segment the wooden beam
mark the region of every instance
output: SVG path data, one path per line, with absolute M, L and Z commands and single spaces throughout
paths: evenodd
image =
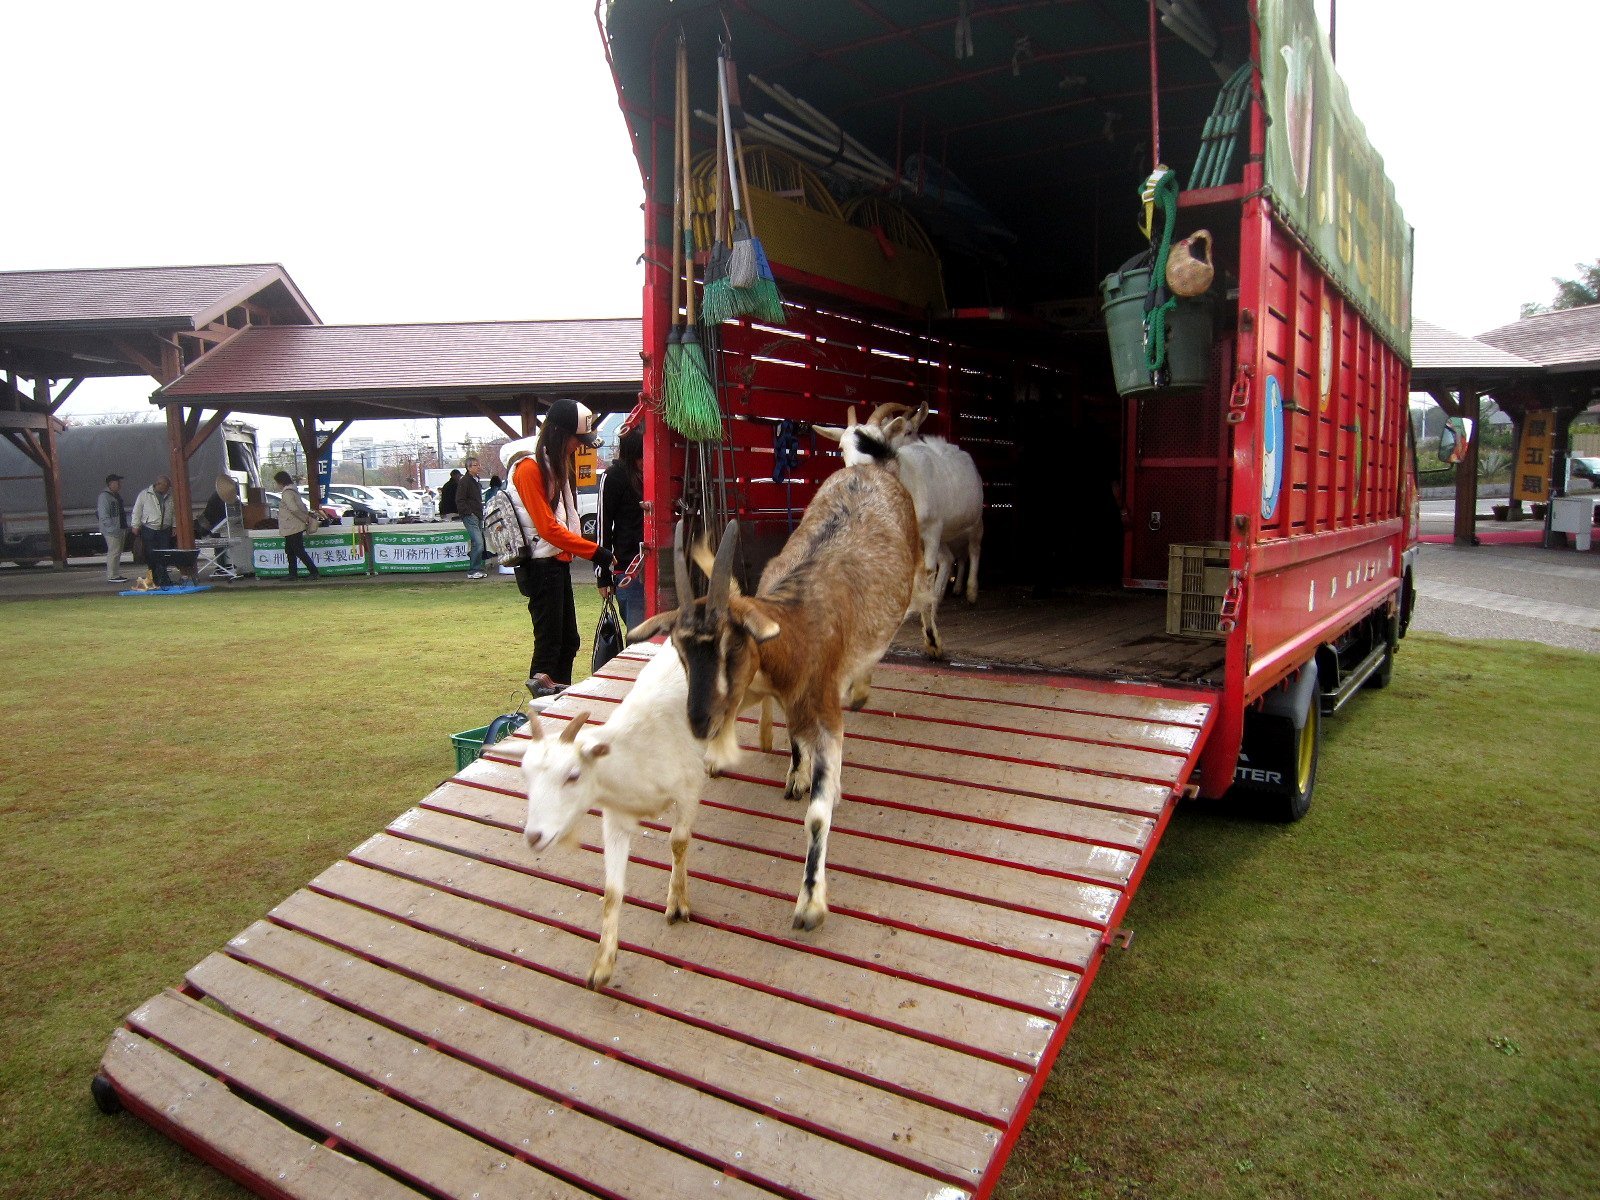
M 165 410 L 169 444 L 171 494 L 174 510 L 174 524 L 176 548 L 186 550 L 194 549 L 194 519 L 188 467 L 189 453 L 186 447 L 184 433 L 186 415 L 181 404 L 167 405 Z
M 114 339 L 112 345 L 124 358 L 127 362 L 138 367 L 153 378 L 161 379 L 161 369 L 156 362 L 132 344 L 124 340 Z
M 1475 532 L 1477 492 L 1477 476 L 1481 431 L 1479 394 L 1475 391 L 1466 390 L 1459 393 L 1457 415 L 1465 417 L 1473 423 L 1466 459 L 1456 465 L 1455 490 L 1455 511 L 1453 527 L 1454 544 L 1469 546 L 1478 544 Z
M 65 569 L 67 562 L 67 549 L 63 509 L 63 498 L 59 456 L 56 438 L 55 422 L 47 421 L 37 444 L 41 451 L 52 558 L 60 569 Z M 50 381 L 43 378 L 35 379 L 35 400 L 41 408 L 49 409 L 50 400 Z
M 27 431 L 15 430 L 0 430 L 4 437 L 31 461 L 42 468 L 44 465 L 43 454 L 39 446 L 36 436 Z
M 45 413 L 0 410 L 0 430 L 43 430 L 54 419 Z
M 469 402 L 511 439 L 518 439 L 521 435 L 497 413 L 476 396 L 468 397 Z
M 186 459 L 193 457 L 200 447 L 212 434 L 228 415 L 228 411 L 219 409 L 209 418 L 203 426 L 187 438 L 184 449 Z M 196 416 L 201 410 L 195 410 Z M 187 432 L 188 422 L 185 426 Z
M 80 385 L 82 381 L 82 376 L 68 381 L 66 387 L 54 398 L 49 407 L 49 412 L 54 413 L 59 409 Z

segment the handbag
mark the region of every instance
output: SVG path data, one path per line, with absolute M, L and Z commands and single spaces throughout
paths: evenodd
M 626 647 L 626 630 L 614 593 L 602 599 L 601 611 L 593 639 L 591 670 L 597 672 Z

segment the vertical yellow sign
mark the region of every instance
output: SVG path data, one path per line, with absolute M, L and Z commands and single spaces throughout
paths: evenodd
M 597 483 L 598 455 L 596 448 L 579 446 L 574 454 L 574 476 L 575 486 L 580 489 L 593 486 Z
M 1543 502 L 1549 498 L 1551 479 L 1551 458 L 1555 428 L 1554 413 L 1549 410 L 1531 410 L 1525 415 L 1518 447 L 1512 483 L 1512 498 L 1520 501 Z

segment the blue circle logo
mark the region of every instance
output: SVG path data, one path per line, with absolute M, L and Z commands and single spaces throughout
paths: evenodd
M 1282 486 L 1284 450 L 1284 413 L 1281 386 L 1276 376 L 1268 375 L 1265 388 L 1265 410 L 1263 422 L 1263 452 L 1261 468 L 1261 518 L 1266 521 L 1272 520 L 1277 510 Z

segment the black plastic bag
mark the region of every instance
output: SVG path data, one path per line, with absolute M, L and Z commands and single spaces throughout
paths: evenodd
M 624 649 L 626 645 L 626 629 L 613 592 L 613 594 L 602 599 L 601 611 L 593 639 L 591 670 L 596 672 Z

